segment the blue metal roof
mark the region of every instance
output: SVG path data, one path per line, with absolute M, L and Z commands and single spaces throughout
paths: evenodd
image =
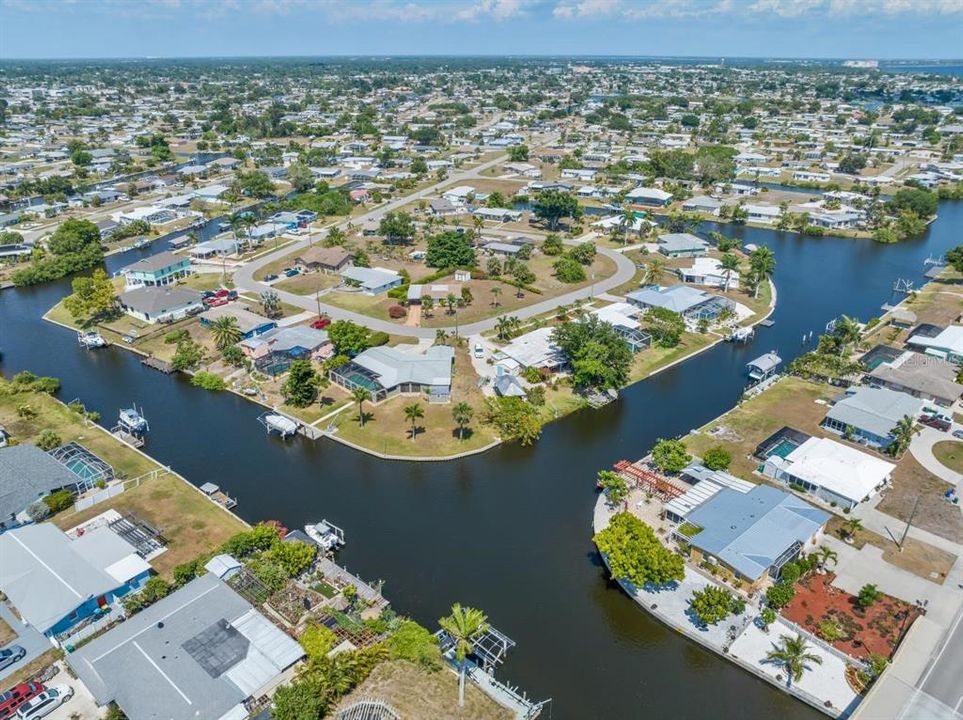
M 704 529 L 690 539 L 690 544 L 719 559 L 743 576 L 754 580 L 767 572 L 777 559 L 795 543 L 808 541 L 830 517 L 829 513 L 820 510 L 791 494 L 769 486 L 761 485 L 744 494 L 727 488 L 722 490 L 687 516 L 687 521 Z

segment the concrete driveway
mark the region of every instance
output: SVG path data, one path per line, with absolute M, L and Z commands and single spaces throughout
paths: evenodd
M 99 707 L 91 693 L 79 679 L 73 679 L 66 671 L 62 671 L 48 682 L 47 687 L 55 687 L 59 685 L 69 685 L 74 691 L 73 697 L 47 716 L 47 720 L 70 720 L 77 717 L 87 720 L 95 720 L 103 717 L 107 709 Z M 63 667 L 61 662 L 58 666 Z
M 910 444 L 909 450 L 913 456 L 926 470 L 949 483 L 957 486 L 957 493 L 963 493 L 963 475 L 950 469 L 937 460 L 933 453 L 933 446 L 942 441 L 954 441 L 958 440 L 952 435 L 953 431 L 963 429 L 963 425 L 954 422 L 949 432 L 945 432 L 929 427 L 924 427 L 919 434 L 914 437 Z
M 23 624 L 15 615 L 5 603 L 0 603 L 0 616 L 12 629 L 17 635 L 17 639 L 12 641 L 9 645 L 19 645 L 25 648 L 27 652 L 23 659 L 0 672 L 0 686 L 4 679 L 51 648 L 52 646 L 48 639 L 33 627 Z

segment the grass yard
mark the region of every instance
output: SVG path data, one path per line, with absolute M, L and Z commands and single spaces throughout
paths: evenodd
M 683 439 L 692 454 L 700 456 L 710 447 L 721 445 L 733 455 L 730 472 L 750 480 L 758 463 L 751 455 L 758 443 L 785 425 L 813 435 L 823 435 L 819 428 L 819 423 L 824 416 L 828 406 L 816 403 L 817 399 L 827 399 L 834 394 L 833 389 L 827 386 L 808 382 L 794 377 L 785 377 L 761 394 L 743 402 L 725 415 Z M 713 436 L 712 431 L 716 431 L 719 436 Z
M 17 635 L 16 634 L 7 622 L 0 618 L 0 647 L 4 647 L 11 642 L 16 639 Z
M 158 529 L 168 541 L 168 550 L 154 559 L 151 564 L 160 575 L 170 579 L 174 567 L 217 547 L 231 536 L 245 529 L 244 523 L 214 503 L 186 482 L 173 474 L 167 474 L 143 483 L 111 499 L 78 513 L 62 514 L 54 518 L 55 524 L 65 530 L 87 521 L 108 509 L 114 509 L 120 512 L 133 512 Z
M 953 441 L 948 440 L 936 443 L 932 448 L 934 455 L 941 464 L 956 472 L 963 474 L 963 442 Z
M 25 393 L 9 394 L 4 391 L 9 383 L 0 379 L 0 422 L 18 443 L 34 443 L 44 429 L 49 429 L 55 432 L 64 444 L 75 440 L 110 464 L 118 475 L 133 478 L 161 467 L 145 456 L 120 442 L 100 427 L 86 425 L 80 415 L 50 396 L 42 393 Z M 32 417 L 21 417 L 16 410 L 26 404 L 37 414 Z M 105 424 L 110 424 L 111 419 L 104 419 Z M 117 409 L 109 409 L 112 414 Z
M 367 419 L 363 427 L 360 423 L 356 407 L 343 411 L 335 419 L 338 437 L 380 453 L 407 456 L 447 456 L 484 447 L 496 439 L 493 429 L 481 422 L 485 406 L 485 398 L 475 385 L 476 377 L 466 351 L 459 346 L 456 352 L 451 404 L 430 404 L 419 396 L 396 396 L 376 406 L 366 403 L 364 409 Z M 474 417 L 466 428 L 464 441 L 459 438 L 457 426 L 452 417 L 453 405 L 462 401 L 468 402 L 474 408 Z M 415 403 L 419 404 L 426 416 L 415 423 L 418 430 L 415 439 L 411 439 L 411 423 L 405 419 L 404 407 Z
M 656 371 L 693 353 L 703 349 L 719 339 L 715 335 L 684 332 L 679 344 L 671 348 L 664 348 L 655 346 L 642 350 L 636 354 L 630 372 L 629 383 L 634 383 L 647 377 Z
M 919 505 L 913 518 L 913 525 L 957 543 L 963 542 L 963 517 L 958 507 L 946 502 L 942 494 L 952 486 L 927 471 L 914 459 L 910 453 L 906 453 L 899 462 L 892 476 L 892 486 L 885 490 L 877 509 L 900 520 L 906 521 L 912 514 L 918 498 Z
M 286 291 L 301 295 L 313 295 L 319 290 L 324 290 L 338 285 L 341 281 L 340 276 L 332 273 L 314 272 L 302 273 L 293 277 L 278 281 L 273 285 L 279 290 Z
M 470 681 L 466 681 L 464 707 L 458 707 L 458 676 L 445 669 L 434 672 L 428 672 L 407 661 L 396 660 L 378 664 L 366 680 L 342 700 L 339 708 L 343 709 L 363 698 L 379 698 L 389 704 L 406 720 L 434 720 L 438 718 L 458 718 L 462 720 L 510 720 L 513 716 L 508 710 L 495 703 Z

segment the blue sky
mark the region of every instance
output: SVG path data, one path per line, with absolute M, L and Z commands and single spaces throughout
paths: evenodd
M 963 58 L 963 0 L 577 0 L 0 0 L 0 58 L 164 57 L 262 55 L 441 54 L 557 54 L 870 58 Z

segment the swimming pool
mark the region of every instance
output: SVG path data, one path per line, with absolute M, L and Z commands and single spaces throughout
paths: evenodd
M 785 458 L 795 450 L 799 445 L 788 439 L 783 439 L 768 451 L 767 456 L 768 457 L 775 455 L 781 458 Z

